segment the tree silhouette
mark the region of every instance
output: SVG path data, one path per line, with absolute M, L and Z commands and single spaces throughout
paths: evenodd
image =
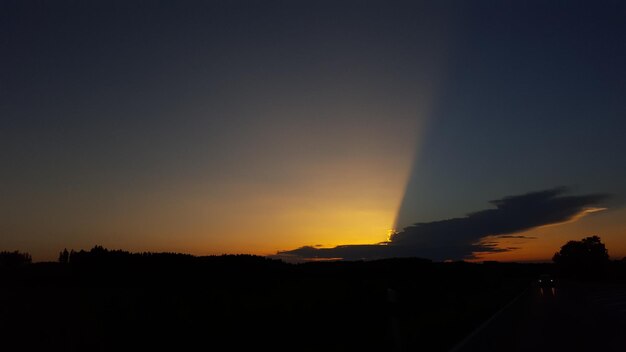
M 26 253 L 22 253 L 18 251 L 11 252 L 7 251 L 2 251 L 0 254 L 0 267 L 15 267 L 31 263 L 32 261 L 30 254 Z
M 561 270 L 563 274 L 589 278 L 598 276 L 605 270 L 609 260 L 608 252 L 605 246 L 601 241 L 600 237 L 596 235 L 584 238 L 580 241 L 569 241 L 554 255 L 553 260 Z
M 66 248 L 61 252 L 59 254 L 59 263 L 64 264 L 70 263 L 69 262 L 69 258 L 70 254 Z

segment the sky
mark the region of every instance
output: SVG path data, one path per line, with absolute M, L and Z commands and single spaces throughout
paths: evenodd
M 62 248 L 87 249 L 95 245 L 136 251 L 175 251 L 195 254 L 250 253 L 292 260 L 365 259 L 398 256 L 419 256 L 439 260 L 547 261 L 566 241 L 599 234 L 614 259 L 626 256 L 626 157 L 626 39 L 626 4 L 619 1 L 569 2 L 521 1 L 91 1 L 2 1 L 0 9 L 0 250 L 27 250 L 35 260 L 54 260 Z

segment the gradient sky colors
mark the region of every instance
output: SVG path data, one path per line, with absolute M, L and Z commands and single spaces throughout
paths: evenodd
M 569 185 L 568 195 L 609 194 L 605 201 L 593 206 L 609 208 L 571 223 L 525 230 L 523 238 L 500 238 L 498 247 L 516 249 L 484 255 L 487 260 L 546 260 L 567 240 L 600 234 L 614 257 L 626 256 L 624 196 L 626 173 L 626 99 L 626 5 L 616 1 L 564 4 L 475 2 L 303 1 L 123 2 L 84 3 L 75 1 L 46 2 L 10 1 L 0 4 L 1 41 L 0 70 L 0 161 L 0 249 L 30 251 L 36 260 L 53 260 L 61 248 L 87 248 L 97 244 L 136 251 L 178 251 L 199 254 L 242 253 L 271 254 L 305 246 L 317 248 L 351 244 L 375 244 L 386 240 L 389 229 L 453 218 L 490 208 L 487 201 Z

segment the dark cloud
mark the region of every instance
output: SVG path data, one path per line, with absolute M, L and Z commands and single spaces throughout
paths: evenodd
M 392 257 L 422 257 L 438 260 L 471 258 L 475 253 L 511 251 L 517 247 L 500 248 L 496 241 L 486 242 L 485 237 L 531 239 L 532 237 L 517 235 L 510 235 L 540 226 L 559 223 L 571 220 L 597 206 L 608 197 L 603 194 L 594 194 L 575 196 L 563 195 L 568 190 L 562 187 L 552 189 L 507 197 L 489 202 L 496 208 L 473 212 L 464 217 L 414 224 L 393 235 L 389 242 L 380 244 L 358 245 L 344 245 L 331 248 L 302 247 L 294 250 L 279 252 L 273 257 L 292 259 L 310 260 L 331 258 L 349 260 L 374 259 Z
M 502 236 L 497 236 L 498 239 L 537 239 L 537 237 L 532 236 L 514 235 L 500 235 Z

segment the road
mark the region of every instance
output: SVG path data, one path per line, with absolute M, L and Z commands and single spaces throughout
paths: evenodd
M 612 284 L 563 282 L 553 289 L 531 287 L 512 304 L 502 311 L 457 347 L 456 352 L 483 351 L 626 351 L 626 285 L 618 285 Z

